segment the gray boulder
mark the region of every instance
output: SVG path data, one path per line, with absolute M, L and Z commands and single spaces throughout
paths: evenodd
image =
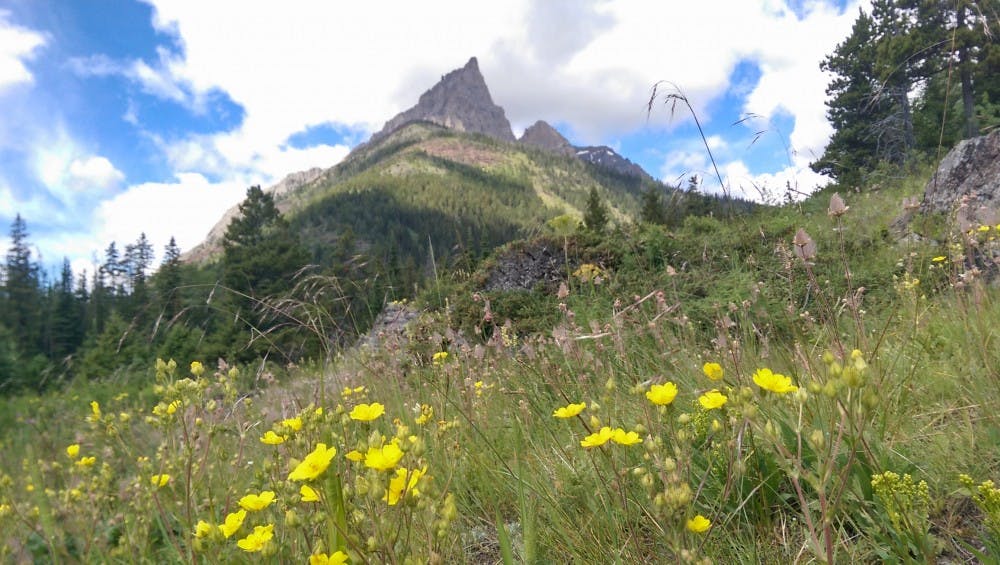
M 947 154 L 925 187 L 924 197 L 920 209 L 922 213 L 957 213 L 958 228 L 964 231 L 982 224 L 996 225 L 1000 206 L 1000 130 L 995 130 L 988 135 L 961 141 Z

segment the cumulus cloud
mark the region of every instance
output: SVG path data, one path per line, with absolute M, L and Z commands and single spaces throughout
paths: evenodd
M 376 131 L 387 118 L 414 103 L 417 95 L 470 55 L 477 55 L 496 102 L 503 106 L 516 132 L 540 118 L 567 125 L 580 143 L 611 143 L 614 138 L 647 126 L 645 107 L 653 83 L 666 78 L 681 87 L 705 123 L 713 121 L 709 105 L 727 92 L 732 72 L 740 62 L 749 62 L 760 70 L 760 81 L 746 86 L 744 110 L 768 118 L 785 111 L 795 119 L 790 142 L 805 162 L 822 150 L 830 133 L 823 108 L 827 78 L 819 71 L 818 62 L 847 33 L 856 13 L 854 2 L 843 11 L 812 1 L 796 12 L 780 0 L 761 3 L 708 0 L 683 4 L 590 0 L 586 2 L 519 0 L 498 6 L 453 0 L 424 3 L 367 2 L 347 5 L 308 1 L 293 12 L 268 4 L 241 5 L 239 11 L 226 1 L 199 5 L 169 0 L 149 0 L 154 7 L 154 23 L 160 31 L 177 35 L 183 54 L 160 53 L 160 66 L 142 80 L 165 97 L 181 97 L 180 84 L 193 95 L 218 88 L 246 110 L 246 120 L 234 131 L 170 141 L 172 157 L 178 164 L 199 165 L 207 172 L 269 160 L 262 155 L 311 124 L 331 122 Z M 651 124 L 657 128 L 675 125 L 688 117 L 654 110 Z M 253 41 L 232 41 L 234 30 Z M 359 51 L 364 55 L 346 57 L 337 54 Z M 729 123 L 737 116 L 720 116 Z
M 37 177 L 55 198 L 66 205 L 74 205 L 81 199 L 92 200 L 105 196 L 120 186 L 126 176 L 114 166 L 109 159 L 103 156 L 86 154 L 81 145 L 64 132 L 60 132 L 53 141 L 45 142 L 39 141 L 35 143 L 35 166 Z
M 77 190 L 86 190 L 92 188 L 100 190 L 108 190 L 118 186 L 125 178 L 124 174 L 115 168 L 113 164 L 106 158 L 102 156 L 93 156 L 86 158 L 73 160 L 68 169 L 68 185 Z
M 134 241 L 144 232 L 153 245 L 159 258 L 163 248 L 173 236 L 182 250 L 186 250 L 201 242 L 209 230 L 230 207 L 244 198 L 247 187 L 243 182 L 233 181 L 214 183 L 198 173 L 180 173 L 173 182 L 157 183 L 144 183 L 132 187 L 99 204 L 95 214 L 101 228 L 93 243 L 103 248 L 110 240 L 125 243 Z
M 38 32 L 10 24 L 10 12 L 0 9 L 0 92 L 14 85 L 33 82 L 33 75 L 24 62 L 32 56 L 36 50 L 45 44 L 45 37 Z

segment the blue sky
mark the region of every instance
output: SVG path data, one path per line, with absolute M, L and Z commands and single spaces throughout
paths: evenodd
M 271 185 L 290 172 L 333 165 L 396 113 L 410 106 L 444 74 L 476 55 L 496 103 L 504 107 L 516 134 L 539 118 L 551 122 L 576 144 L 608 144 L 668 183 L 685 182 L 692 174 L 704 178 L 705 191 L 721 191 L 688 109 L 657 104 L 649 116 L 645 107 L 654 83 L 669 94 L 676 85 L 698 113 L 728 191 L 756 199 L 779 198 L 787 182 L 805 193 L 825 181 L 807 168 L 825 146 L 830 131 L 823 112 L 827 78 L 817 69 L 821 58 L 846 36 L 859 8 L 857 2 L 806 0 L 703 0 L 695 3 L 612 0 L 513 0 L 499 4 L 462 0 L 281 3 L 105 0 L 98 2 L 6 0 L 0 7 L 0 222 L 4 227 L 0 242 L 7 249 L 6 234 L 16 212 L 24 217 L 38 252 L 49 266 L 69 257 L 77 270 L 88 269 L 111 240 L 125 245 L 144 231 L 159 251 L 172 235 L 184 250 L 197 244 L 227 209 L 240 201 L 248 185 Z

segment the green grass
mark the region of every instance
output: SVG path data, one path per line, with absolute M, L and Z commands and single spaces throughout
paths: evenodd
M 0 525 L 4 533 L 3 560 L 19 562 L 303 562 L 310 554 L 345 552 L 354 563 L 637 562 L 923 562 L 997 559 L 999 516 L 957 479 L 1000 481 L 1000 333 L 1000 290 L 979 280 L 965 281 L 963 264 L 931 259 L 962 252 L 949 246 L 961 240 L 935 225 L 937 241 L 898 244 L 887 234 L 902 197 L 920 192 L 921 178 L 912 177 L 864 194 L 844 194 L 850 209 L 840 220 L 826 215 L 831 190 L 798 205 L 758 211 L 735 219 L 697 218 L 672 231 L 646 226 L 598 236 L 576 235 L 570 248 L 572 264 L 595 263 L 606 272 L 600 283 L 575 278 L 562 298 L 553 289 L 472 295 L 483 272 L 446 275 L 426 298 L 442 307 L 424 316 L 405 346 L 347 352 L 330 364 L 274 370 L 280 379 L 253 366 L 191 374 L 187 358 L 175 370 L 162 366 L 118 381 L 78 382 L 43 396 L 7 397 L 0 405 L 0 422 L 7 428 L 0 451 Z M 309 482 L 322 501 L 302 502 L 301 484 L 287 476 L 320 442 L 338 449 L 332 463 Z M 226 539 L 218 529 L 245 494 L 274 490 L 277 502 L 247 516 L 239 531 Z M 393 470 L 379 471 L 344 456 L 394 443 L 404 452 Z M 582 447 L 580 441 L 606 427 L 636 432 L 642 443 Z M 872 478 L 887 471 L 927 483 L 927 500 L 914 489 L 873 490 Z M 782 394 L 763 390 L 752 378 L 763 367 L 788 376 L 799 390 Z M 808 265 L 794 255 L 792 236 L 803 227 L 817 244 L 816 264 Z M 271 523 L 274 535 L 259 554 L 240 550 L 236 541 Z M 656 406 L 645 396 L 652 384 L 675 382 L 679 394 L 669 405 Z M 351 419 L 354 405 L 383 403 L 386 413 L 370 423 Z M 712 388 L 728 397 L 725 406 L 706 410 L 698 400 Z M 578 416 L 559 420 L 552 412 L 573 402 L 587 405 Z M 725 378 L 712 382 L 701 369 L 709 361 L 723 365 Z M 695 534 L 686 525 L 698 514 L 711 521 L 709 530 Z M 278 446 L 259 441 L 268 429 L 288 438 Z M 382 496 L 406 484 L 397 505 Z M 171 480 L 159 489 L 150 478 L 164 474 Z M 70 444 L 81 446 L 77 458 L 66 455 Z M 281 422 L 298 417 L 299 432 Z M 484 319 L 485 298 L 490 300 L 492 319 Z M 414 469 L 425 473 L 409 487 Z M 200 520 L 206 536 L 194 536 Z M 95 456 L 92 467 L 76 463 Z

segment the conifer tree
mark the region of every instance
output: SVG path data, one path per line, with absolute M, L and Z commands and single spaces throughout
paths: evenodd
M 608 210 L 606 205 L 600 197 L 595 187 L 591 187 L 588 197 L 587 203 L 583 219 L 586 229 L 595 233 L 602 233 L 606 228 L 609 221 Z
M 28 240 L 27 226 L 19 213 L 13 222 L 10 233 L 11 245 L 7 253 L 4 268 L 4 287 L 6 301 L 4 319 L 16 342 L 20 353 L 25 356 L 33 356 L 41 351 L 41 325 L 40 312 L 41 300 L 39 270 L 38 266 L 32 259 L 32 255 Z

